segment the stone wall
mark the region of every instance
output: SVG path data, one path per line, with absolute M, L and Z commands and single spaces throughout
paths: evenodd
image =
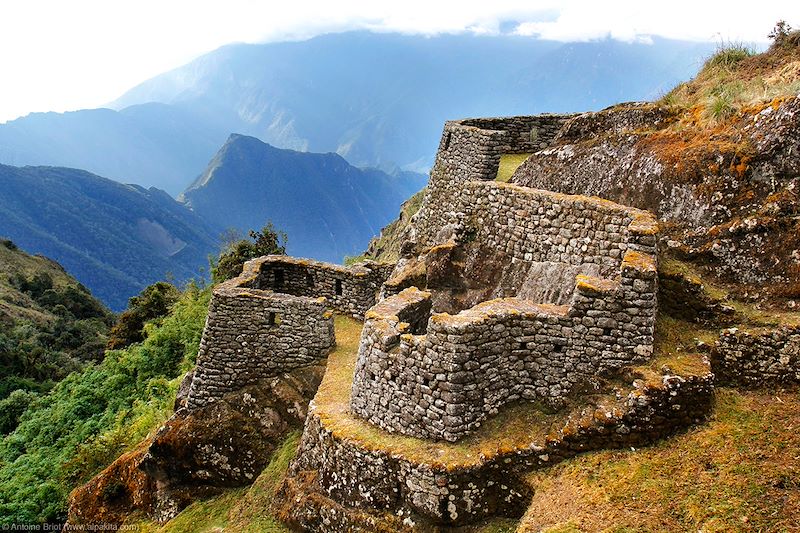
M 462 239 L 474 239 L 488 247 L 503 250 L 514 259 L 529 262 L 555 262 L 569 265 L 596 264 L 611 272 L 618 269 L 622 258 L 627 250 L 634 250 L 650 255 L 654 255 L 658 225 L 650 213 L 597 198 L 562 194 L 528 188 L 506 183 L 473 181 L 462 185 L 461 192 L 456 201 L 457 214 L 453 221 L 460 229 Z
M 505 143 L 502 147 L 503 153 L 531 153 L 548 147 L 568 120 L 578 115 L 542 114 L 541 115 L 483 118 L 472 118 L 452 122 L 461 126 L 474 127 L 484 130 L 500 131 L 504 134 L 502 138 Z
M 800 383 L 800 326 L 787 327 L 761 333 L 751 333 L 733 328 L 724 330 L 712 351 L 712 368 L 719 382 L 723 384 L 753 387 L 796 383 Z
M 286 256 L 274 255 L 257 259 L 257 273 L 255 277 L 243 283 L 245 287 L 284 293 L 298 296 L 325 297 L 329 305 L 338 312 L 362 319 L 366 311 L 375 304 L 377 293 L 395 265 L 365 261 L 349 267 L 307 259 L 303 259 Z
M 326 357 L 335 342 L 332 309 L 342 313 L 360 317 L 375 303 L 379 289 L 392 269 L 392 265 L 365 262 L 349 267 L 284 256 L 272 255 L 246 262 L 241 275 L 218 286 L 214 291 L 200 345 L 196 368 L 186 401 L 187 408 L 193 410 L 220 399 L 226 394 L 252 384 L 258 380 L 285 373 L 297 368 L 310 365 Z
M 487 447 L 487 455 L 477 454 L 465 464 L 440 464 L 434 456 L 420 462 L 396 453 L 374 448 L 365 442 L 341 436 L 327 428 L 315 407 L 311 407 L 298 453 L 279 497 L 279 504 L 291 509 L 288 513 L 289 522 L 306 531 L 330 532 L 348 530 L 376 531 L 369 528 L 371 513 L 388 513 L 404 519 L 404 531 L 417 530 L 413 524 L 420 519 L 443 525 L 458 525 L 474 523 L 491 516 L 521 517 L 529 498 L 531 488 L 521 481 L 520 474 L 534 469 L 546 467 L 585 451 L 614 447 L 641 446 L 702 419 L 710 410 L 713 397 L 713 374 L 698 376 L 665 375 L 655 381 L 636 380 L 630 393 L 621 395 L 615 404 L 588 408 L 569 416 L 563 427 L 553 429 L 546 438 L 517 444 L 509 449 L 500 444 Z M 304 494 L 291 491 L 310 484 L 296 482 L 313 472 L 315 489 L 322 493 Z M 327 513 L 332 513 L 329 520 L 320 520 Z
M 560 129 L 573 115 L 539 115 L 498 118 L 480 118 L 446 122 L 440 143 L 423 205 L 415 217 L 418 241 L 424 245 L 434 244 L 436 234 L 447 222 L 454 210 L 453 200 L 458 197 L 464 183 L 473 180 L 494 180 L 497 174 L 501 155 L 508 153 L 521 153 L 534 152 L 549 146 Z
M 186 402 L 187 409 L 193 410 L 219 400 L 227 393 L 235 391 L 265 378 L 282 374 L 294 369 L 312 364 L 325 358 L 335 343 L 334 337 L 333 316 L 325 299 L 302 297 L 245 288 L 236 286 L 235 279 L 218 286 L 214 291 L 200 345 L 195 372 Z
M 353 413 L 386 430 L 422 438 L 455 441 L 476 430 L 485 418 L 506 404 L 518 400 L 541 401 L 557 406 L 578 387 L 590 385 L 603 373 L 646 359 L 652 354 L 657 285 L 655 258 L 629 249 L 622 262 L 618 281 L 578 276 L 570 306 L 545 305 L 514 298 L 488 301 L 454 315 L 443 313 L 431 315 L 425 334 L 417 335 L 430 307 L 430 294 L 411 287 L 381 302 L 368 312 L 362 335 L 352 388 L 351 409 Z

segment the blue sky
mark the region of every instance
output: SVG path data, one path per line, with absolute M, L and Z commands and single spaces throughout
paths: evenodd
M 263 42 L 311 37 L 320 33 L 358 29 L 424 34 L 467 32 L 486 34 L 505 32 L 565 41 L 607 38 L 646 41 L 652 35 L 699 41 L 762 43 L 778 19 L 800 27 L 800 1 L 761 0 L 757 2 L 684 0 L 634 1 L 462 0 L 458 1 L 408 0 L 400 2 L 373 0 L 303 1 L 211 0 L 4 0 L 0 5 L 0 61 L 4 77 L 0 87 L 0 123 L 34 111 L 62 111 L 101 106 L 143 80 L 180 65 L 204 53 L 231 42 Z

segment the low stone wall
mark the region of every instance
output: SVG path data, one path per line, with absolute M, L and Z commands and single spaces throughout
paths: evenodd
M 503 153 L 531 153 L 549 147 L 566 122 L 578 115 L 546 114 L 530 116 L 522 116 L 479 118 L 471 118 L 453 122 L 462 126 L 475 127 L 483 130 L 504 131 L 503 141 L 504 139 Z
M 375 304 L 378 291 L 393 269 L 395 265 L 365 261 L 349 267 L 307 259 L 276 255 L 258 258 L 253 265 L 255 276 L 242 283 L 243 287 L 274 291 L 298 296 L 325 297 L 329 305 L 338 312 L 362 319 L 365 312 Z
M 761 333 L 751 333 L 733 328 L 724 330 L 712 351 L 712 368 L 721 384 L 750 387 L 785 384 L 800 383 L 800 327 L 794 326 Z
M 304 530 L 324 532 L 369 530 L 375 513 L 390 513 L 404 520 L 405 530 L 412 531 L 415 523 L 422 520 L 441 525 L 462 525 L 476 522 L 490 516 L 521 516 L 530 497 L 530 489 L 521 479 L 520 474 L 557 463 L 584 451 L 617 447 L 640 446 L 704 418 L 710 408 L 713 396 L 713 375 L 684 377 L 665 375 L 655 382 L 636 381 L 632 390 L 613 405 L 591 407 L 569 416 L 562 428 L 556 429 L 545 438 L 521 444 L 510 450 L 499 443 L 489 449 L 498 451 L 475 455 L 471 462 L 460 464 L 439 464 L 433 456 L 420 462 L 386 450 L 374 449 L 365 443 L 346 438 L 327 429 L 315 405 L 310 411 L 299 450 L 279 499 L 284 498 L 289 521 Z M 291 491 L 303 484 L 294 482 L 313 473 L 315 489 L 322 494 L 296 494 Z M 334 510 L 335 520 L 324 521 L 317 518 Z
M 506 404 L 518 400 L 542 401 L 557 406 L 578 386 L 594 383 L 600 374 L 646 359 L 652 354 L 657 284 L 654 257 L 629 250 L 622 264 L 619 282 L 579 276 L 570 306 L 541 305 L 525 300 L 510 298 L 488 301 L 455 315 L 437 314 L 430 317 L 425 335 L 416 335 L 408 315 L 419 325 L 430 306 L 430 294 L 411 287 L 387 299 L 368 312 L 362 335 L 352 388 L 351 411 L 385 430 L 422 438 L 455 441 L 476 430 L 485 418 Z

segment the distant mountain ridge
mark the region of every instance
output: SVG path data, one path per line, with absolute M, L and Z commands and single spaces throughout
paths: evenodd
M 199 276 L 201 267 L 207 266 L 208 254 L 216 252 L 218 230 L 202 220 L 163 191 L 118 183 L 82 170 L 52 167 L 14 167 L 0 164 L 0 236 L 8 237 L 24 249 L 52 258 L 114 310 L 124 309 L 129 298 L 151 283 L 171 276 L 180 281 Z
M 654 39 L 651 44 L 604 40 L 580 43 L 564 43 L 511 35 L 478 36 L 469 34 L 433 36 L 349 32 L 318 36 L 308 41 L 225 46 L 185 65 L 140 84 L 111 104 L 116 109 L 146 102 L 161 102 L 204 111 L 234 131 L 253 136 L 279 147 L 318 152 L 335 151 L 357 166 L 393 167 L 423 170 L 429 168 L 442 122 L 466 116 L 487 116 L 596 110 L 620 101 L 652 99 L 694 73 L 714 45 Z
M 659 95 L 680 80 L 689 78 L 715 45 L 654 39 L 652 45 L 608 40 L 583 43 L 561 43 L 516 36 L 447 35 L 434 37 L 351 32 L 318 36 L 308 41 L 226 46 L 139 85 L 111 104 L 115 109 L 84 110 L 68 113 L 37 113 L 0 125 L 0 163 L 15 165 L 49 165 L 82 168 L 118 181 L 162 188 L 175 197 L 197 177 L 231 131 L 253 136 L 278 147 L 317 152 L 336 152 L 356 166 L 423 171 L 431 165 L 442 122 L 451 118 L 600 109 L 619 101 L 642 100 Z
M 199 216 L 214 226 L 226 228 L 234 227 L 242 231 L 261 228 L 268 219 L 289 236 L 287 252 L 294 255 L 338 262 L 346 255 L 356 255 L 366 248 L 369 241 L 393 216 L 403 201 L 425 185 L 427 176 L 403 172 L 393 176 L 376 169 L 360 169 L 351 165 L 340 156 L 332 153 L 320 154 L 278 149 L 252 137 L 233 134 L 214 157 L 203 174 L 181 195 L 181 199 Z

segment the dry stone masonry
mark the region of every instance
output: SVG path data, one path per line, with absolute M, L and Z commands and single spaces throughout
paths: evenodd
M 485 118 L 448 121 L 445 125 L 425 198 L 419 213 L 415 217 L 415 226 L 418 230 L 417 241 L 424 245 L 433 245 L 439 230 L 448 224 L 457 212 L 454 208 L 453 199 L 459 197 L 464 183 L 473 180 L 495 180 L 502 154 L 535 152 L 551 145 L 556 135 L 573 115 L 545 115 L 498 118 Z
M 432 456 L 422 460 L 387 450 L 376 449 L 372 442 L 363 442 L 356 438 L 342 438 L 324 426 L 324 406 L 311 406 L 298 453 L 282 490 L 291 522 L 303 530 L 328 532 L 349 531 L 377 531 L 369 525 L 370 511 L 388 513 L 400 518 L 404 527 L 393 530 L 412 531 L 420 517 L 435 524 L 456 525 L 470 524 L 491 516 L 521 517 L 530 496 L 530 488 L 521 481 L 521 474 L 555 464 L 578 453 L 596 449 L 640 446 L 702 419 L 708 411 L 713 398 L 713 375 L 708 371 L 697 375 L 684 377 L 664 375 L 657 379 L 634 381 L 632 389 L 608 405 L 580 408 L 565 418 L 565 422 L 546 436 L 512 446 L 498 442 L 489 448 L 495 452 L 475 453 L 471 460 L 455 464 L 444 464 Z M 318 493 L 300 495 L 292 492 L 293 487 L 311 473 L 315 475 Z
M 278 256 L 268 256 L 247 262 L 241 275 L 218 286 L 214 291 L 200 345 L 196 369 L 186 401 L 186 407 L 192 410 L 220 399 L 226 394 L 257 382 L 324 359 L 335 344 L 332 309 L 345 314 L 360 316 L 375 303 L 377 291 L 390 271 L 389 267 L 370 262 L 362 263 L 349 268 L 310 260 Z
M 787 385 L 793 383 L 800 383 L 800 326 L 786 326 L 779 329 L 765 332 L 748 332 L 733 328 L 724 330 L 712 351 L 712 367 L 719 383 L 750 387 L 768 384 Z
M 430 294 L 412 287 L 381 302 L 368 313 L 363 332 L 352 390 L 351 410 L 382 429 L 422 438 L 455 441 L 480 427 L 482 421 L 506 404 L 518 400 L 541 401 L 558 407 L 578 386 L 594 383 L 599 375 L 647 359 L 652 353 L 657 288 L 655 262 L 652 256 L 629 250 L 622 262 L 619 280 L 605 280 L 579 276 L 570 306 L 554 306 L 513 298 L 488 301 L 454 315 L 436 314 L 428 319 L 425 334 L 417 335 L 430 307 Z
M 243 286 L 250 288 L 315 298 L 322 297 L 326 298 L 330 306 L 340 313 L 362 319 L 366 311 L 375 304 L 377 293 L 395 265 L 365 261 L 349 267 L 307 259 L 303 259 L 284 256 L 268 256 L 259 260 L 258 274 L 254 279 L 244 282 Z

